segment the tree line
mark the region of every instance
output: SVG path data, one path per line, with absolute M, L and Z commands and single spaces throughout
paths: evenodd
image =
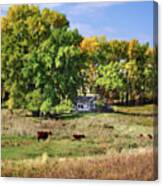
M 115 100 L 122 104 L 128 105 L 131 104 L 143 104 L 147 102 L 157 102 L 157 69 L 157 48 L 150 48 L 149 43 L 141 44 L 137 39 L 133 39 L 129 41 L 125 41 L 113 40 L 109 41 L 103 36 L 99 37 L 84 38 L 81 43 L 81 49 L 87 51 L 89 57 L 87 63 L 91 66 L 87 69 L 88 71 L 88 77 L 87 79 L 88 85 L 92 91 L 97 93 L 101 95 L 101 97 L 105 98 L 111 101 Z
M 150 48 L 149 43 L 141 44 L 138 40 L 134 39 L 127 41 L 114 40 L 108 41 L 105 36 L 98 37 L 94 36 L 89 38 L 84 38 L 77 29 L 70 29 L 69 22 L 65 15 L 46 8 L 41 11 L 37 6 L 31 5 L 14 5 L 9 8 L 7 15 L 2 18 L 1 53 L 2 68 L 1 81 L 1 88 L 2 104 L 6 106 L 10 109 L 19 108 L 25 109 L 36 113 L 45 112 L 43 113 L 58 112 L 64 108 L 68 108 L 72 106 L 79 92 L 84 94 L 89 90 L 91 93 L 98 94 L 102 100 L 115 102 L 115 100 L 124 104 L 130 104 L 143 103 L 147 100 L 154 102 L 157 100 L 157 94 L 153 94 L 157 91 L 157 48 Z

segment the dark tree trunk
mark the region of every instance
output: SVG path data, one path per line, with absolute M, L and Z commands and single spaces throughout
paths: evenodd
M 127 88 L 126 95 L 126 105 L 128 105 L 129 99 L 129 90 Z

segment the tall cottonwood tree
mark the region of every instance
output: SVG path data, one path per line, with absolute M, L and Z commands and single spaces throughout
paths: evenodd
M 98 74 L 95 85 L 99 94 L 108 98 L 112 98 L 114 99 L 111 95 L 115 94 L 118 99 L 122 102 L 127 104 L 131 103 L 134 104 L 135 102 L 144 103 L 146 99 L 153 100 L 153 95 L 157 88 L 153 83 L 157 84 L 157 72 L 156 55 L 150 47 L 148 43 L 140 44 L 138 40 L 133 39 L 128 42 L 124 41 L 113 40 L 106 42 L 108 43 L 106 51 L 105 62 L 101 57 L 101 65 L 97 66 L 96 73 Z
M 64 15 L 52 10 L 45 9 L 41 12 L 37 6 L 25 5 L 15 5 L 10 8 L 6 16 L 2 18 L 2 78 L 4 95 L 9 95 L 4 97 L 7 101 L 8 108 L 26 108 L 32 111 L 38 111 L 49 112 L 64 99 L 69 99 L 73 101 L 77 94 L 77 90 L 83 83 L 82 79 L 83 75 L 82 69 L 85 68 L 85 54 L 80 49 L 79 45 L 82 39 L 82 37 L 77 30 L 70 30 L 68 21 Z

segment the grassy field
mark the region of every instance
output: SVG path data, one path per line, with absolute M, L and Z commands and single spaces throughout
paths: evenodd
M 24 112 L 17 111 L 11 116 L 7 110 L 2 109 L 2 138 L 1 142 L 2 150 L 2 176 L 45 177 L 70 178 L 85 178 L 108 179 L 133 179 L 152 180 L 155 178 L 154 171 L 153 132 L 155 121 L 156 113 L 154 113 L 153 105 L 145 105 L 147 106 L 123 107 L 114 107 L 115 112 L 111 113 L 76 113 L 64 115 L 58 120 L 46 119 L 37 118 L 37 117 L 26 116 Z M 53 134 L 47 141 L 37 141 L 36 134 L 38 130 L 50 130 Z M 86 138 L 79 141 L 74 139 L 72 135 L 77 132 L 85 134 Z

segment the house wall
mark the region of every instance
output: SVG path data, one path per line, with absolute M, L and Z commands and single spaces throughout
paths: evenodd
M 80 111 L 90 111 L 91 109 L 90 108 L 90 104 L 88 103 L 77 103 L 77 110 Z
M 80 103 L 77 103 L 76 109 L 79 111 L 92 111 L 90 110 L 95 109 L 95 103 L 92 104 L 88 103 L 78 102 Z

